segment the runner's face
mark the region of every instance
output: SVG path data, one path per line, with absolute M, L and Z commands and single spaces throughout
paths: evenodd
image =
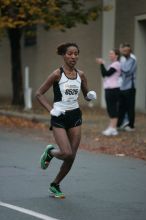
M 66 52 L 64 56 L 64 60 L 66 64 L 70 67 L 74 67 L 76 65 L 79 55 L 78 49 L 76 47 L 72 46 L 71 46 L 69 47 L 68 47 Z

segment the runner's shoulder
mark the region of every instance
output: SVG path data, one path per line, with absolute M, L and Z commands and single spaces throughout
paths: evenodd
M 53 77 L 54 75 L 55 80 L 59 81 L 58 80 L 60 79 L 61 75 L 61 73 L 60 68 L 58 68 L 52 72 Z
M 84 74 L 85 73 L 81 70 L 77 69 L 77 71 L 80 77 L 82 77 Z

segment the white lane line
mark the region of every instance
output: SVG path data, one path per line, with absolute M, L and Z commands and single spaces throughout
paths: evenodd
M 46 215 L 44 215 L 40 213 L 29 210 L 21 207 L 16 206 L 6 203 L 4 203 L 0 201 L 0 206 L 2 206 L 10 209 L 15 210 L 19 212 L 24 213 L 28 215 L 30 215 L 43 220 L 58 220 L 60 219 L 53 218 Z

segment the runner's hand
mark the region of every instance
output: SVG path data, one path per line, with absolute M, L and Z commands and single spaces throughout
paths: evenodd
M 87 94 L 87 98 L 90 100 L 96 100 L 97 96 L 95 91 L 89 91 Z
M 54 116 L 58 117 L 59 116 L 62 114 L 65 114 L 65 111 L 60 109 L 61 108 L 55 107 L 50 111 L 50 113 L 53 117 Z

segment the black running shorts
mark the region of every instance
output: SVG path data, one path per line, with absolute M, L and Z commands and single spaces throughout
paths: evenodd
M 51 116 L 51 125 L 50 130 L 53 127 L 63 128 L 67 130 L 74 127 L 79 126 L 82 124 L 82 113 L 80 109 L 81 108 L 77 108 L 77 109 L 66 111 L 65 114 L 61 114 L 61 115 L 57 117 L 55 116 Z
M 107 111 L 109 115 L 110 118 L 117 118 L 118 116 L 118 112 L 119 108 L 118 110 L 119 104 L 119 96 L 120 90 L 119 88 L 116 88 L 112 89 L 105 89 L 105 98 L 107 107 Z

